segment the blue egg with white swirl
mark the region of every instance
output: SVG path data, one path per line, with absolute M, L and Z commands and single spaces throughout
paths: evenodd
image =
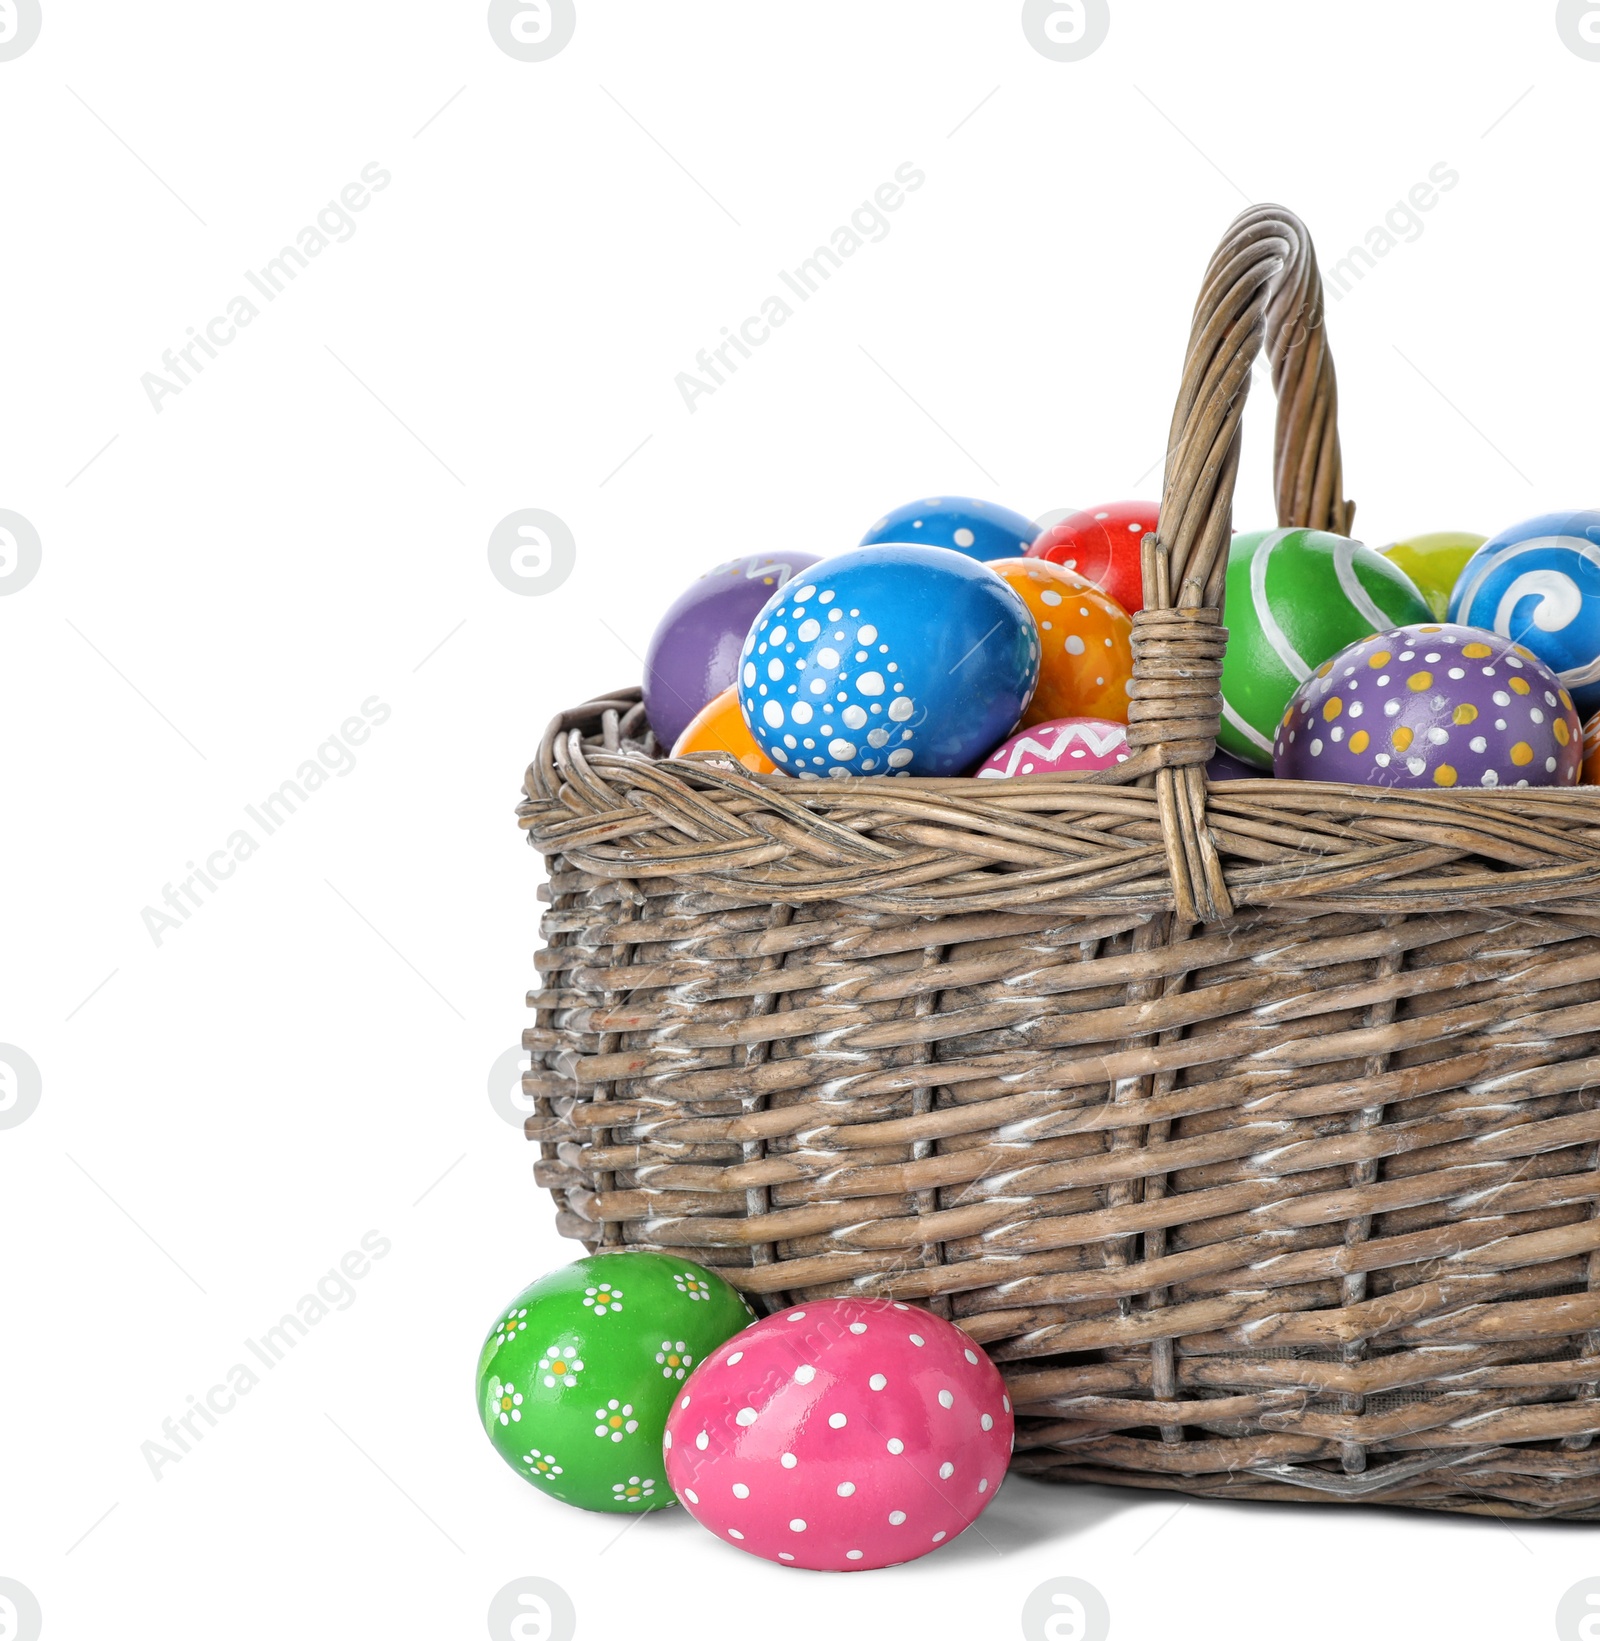
M 797 776 L 960 775 L 973 767 L 1012 731 L 1034 693 L 1041 659 L 1037 626 L 1022 600 L 1001 577 L 973 558 L 939 547 L 887 544 L 855 549 L 811 566 L 773 595 L 754 623 L 740 658 L 740 700 L 746 722 L 759 745 L 780 769 Z
M 899 543 L 945 547 L 981 561 L 1024 556 L 1040 531 L 1025 517 L 997 504 L 967 497 L 933 497 L 911 502 L 884 515 L 868 530 L 860 545 Z
M 1477 550 L 1462 571 L 1450 598 L 1449 621 L 1490 630 L 1525 647 L 1560 677 L 1584 722 L 1600 708 L 1600 511 L 1545 514 L 1500 532 Z

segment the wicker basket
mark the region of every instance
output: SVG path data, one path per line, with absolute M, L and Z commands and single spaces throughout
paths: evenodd
M 1221 604 L 1245 395 L 1264 340 L 1278 391 L 1278 520 L 1348 532 L 1321 287 L 1310 237 L 1289 212 L 1261 206 L 1235 221 L 1205 277 L 1173 424 L 1158 535 L 1145 540 L 1128 763 L 1099 777 L 802 782 L 657 755 L 635 688 L 558 717 L 528 773 L 520 821 L 550 864 L 530 1073 L 537 1180 L 556 1194 L 560 1230 L 593 1248 L 664 1247 L 713 1265 L 769 1307 L 829 1292 L 892 1295 L 953 1317 L 1003 1365 L 1018 1412 L 1018 1472 L 1225 1497 L 1369 1501 L 1515 1517 L 1600 1518 L 1600 793 L 1588 789 L 1422 792 L 1259 780 L 1207 785 L 1220 709 Z

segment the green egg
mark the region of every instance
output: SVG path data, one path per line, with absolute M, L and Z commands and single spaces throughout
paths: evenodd
M 705 1356 L 756 1318 L 753 1309 L 724 1279 L 698 1264 L 644 1250 L 585 1258 L 540 1278 L 511 1301 L 484 1342 L 477 1367 L 477 1403 L 484 1428 L 501 1457 L 533 1486 L 561 1501 L 592 1510 L 634 1513 L 667 1507 L 677 1502 L 666 1481 L 661 1446 L 667 1415 L 686 1378 Z
M 1398 565 L 1357 541 L 1328 533 L 1297 528 L 1239 534 L 1230 545 L 1223 616 L 1229 634 L 1222 674 L 1223 711 L 1218 746 L 1254 766 L 1271 770 L 1274 733 L 1296 689 L 1319 666 L 1348 645 L 1379 632 L 1430 620 L 1430 610 L 1420 591 Z
M 1468 561 L 1487 538 L 1483 536 L 1464 532 L 1436 532 L 1411 537 L 1382 548 L 1382 555 L 1398 566 L 1414 583 L 1427 603 L 1434 618 L 1447 622 L 1451 593 Z

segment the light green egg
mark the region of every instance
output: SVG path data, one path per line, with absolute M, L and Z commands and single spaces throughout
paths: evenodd
M 1412 536 L 1380 549 L 1381 553 L 1405 572 L 1422 594 L 1435 618 L 1441 621 L 1449 620 L 1449 601 L 1456 582 L 1469 559 L 1486 540 L 1485 536 L 1464 532 L 1445 531 Z

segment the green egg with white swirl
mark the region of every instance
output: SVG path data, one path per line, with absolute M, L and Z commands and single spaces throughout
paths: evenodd
M 1274 733 L 1297 688 L 1316 668 L 1345 647 L 1375 633 L 1431 620 L 1431 611 L 1417 587 L 1395 563 L 1359 542 L 1326 532 L 1295 528 L 1241 533 L 1230 544 L 1224 614 L 1228 637 L 1221 681 L 1223 708 L 1218 747 L 1255 766 L 1271 771 Z

